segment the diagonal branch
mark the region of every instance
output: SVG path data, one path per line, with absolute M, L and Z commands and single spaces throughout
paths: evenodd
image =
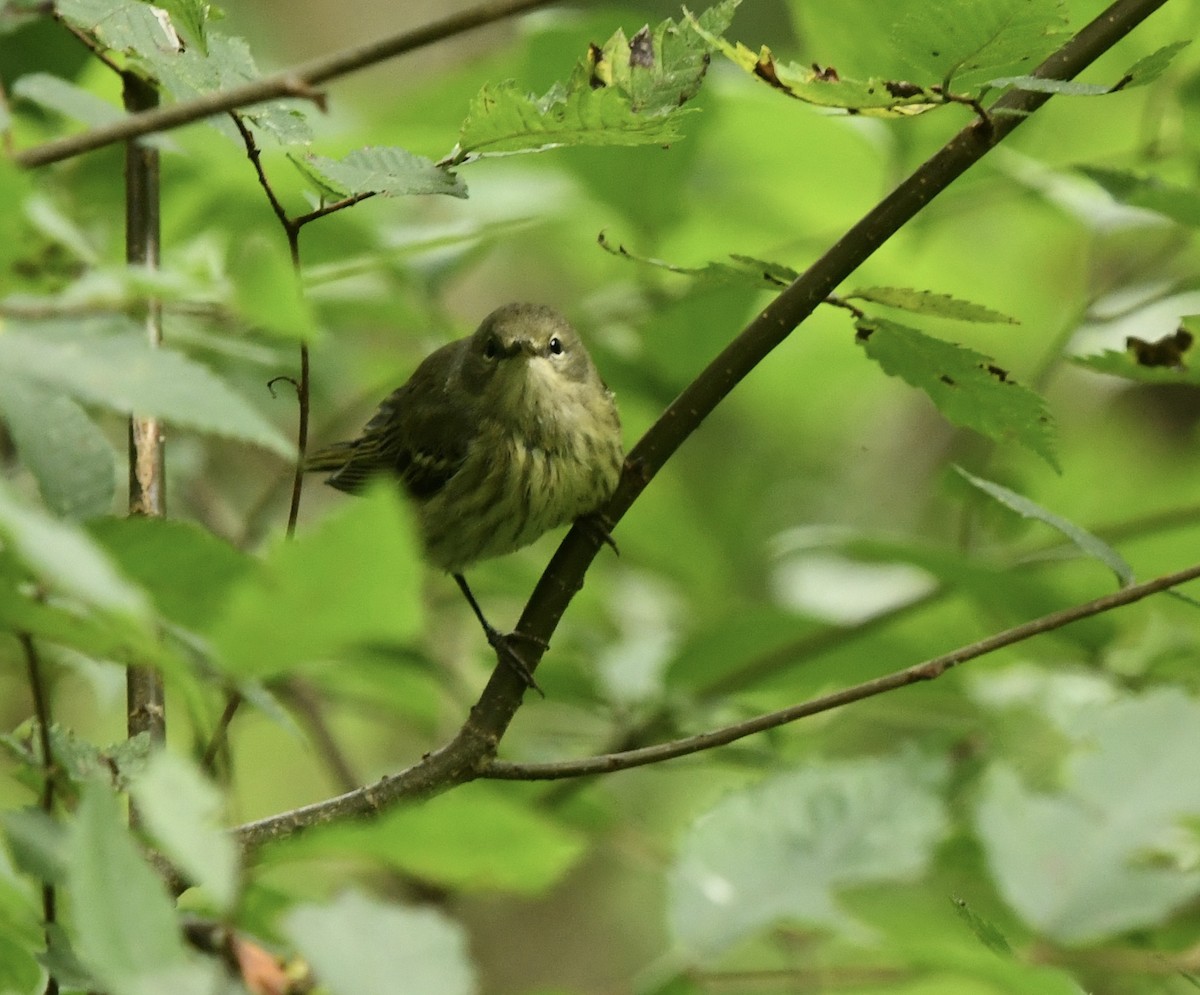
M 313 90 L 321 84 L 483 25 L 550 4 L 553 0 L 489 0 L 477 6 L 448 16 L 425 26 L 331 54 L 239 86 L 206 94 L 196 99 L 141 112 L 79 134 L 51 141 L 16 154 L 13 159 L 21 168 L 34 168 L 69 158 L 118 142 L 172 129 L 221 113 L 284 97 L 297 97 L 321 101 L 321 96 Z

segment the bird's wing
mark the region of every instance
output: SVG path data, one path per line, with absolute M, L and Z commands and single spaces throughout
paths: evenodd
M 430 354 L 407 383 L 392 393 L 380 405 L 358 439 L 323 449 L 308 459 L 308 469 L 334 471 L 326 483 L 351 493 L 360 490 L 374 475 L 389 474 L 399 478 L 412 496 L 423 500 L 436 494 L 462 466 L 472 432 L 470 419 L 471 399 L 467 397 L 452 398 L 448 386 L 453 357 L 447 346 Z

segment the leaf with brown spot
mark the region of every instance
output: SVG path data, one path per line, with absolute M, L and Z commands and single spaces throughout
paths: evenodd
M 857 323 L 856 339 L 888 375 L 899 377 L 927 394 L 944 417 L 956 425 L 974 430 L 997 441 L 1014 441 L 1030 449 L 1058 470 L 1052 424 L 1043 399 L 1006 376 L 1000 379 L 990 358 L 973 350 L 926 335 L 922 332 L 881 318 L 864 318 Z

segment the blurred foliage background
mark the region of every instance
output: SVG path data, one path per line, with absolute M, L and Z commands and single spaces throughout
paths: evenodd
M 464 943 L 436 955 L 467 987 L 435 975 L 429 991 L 546 992 L 1188 992 L 1200 982 L 1197 606 L 1163 595 L 977 660 L 946 676 L 682 760 L 569 783 L 476 783 L 366 824 L 317 830 L 260 853 L 222 916 L 282 949 L 301 949 L 321 973 L 321 943 L 375 940 L 385 905 L 328 905 L 349 888 L 436 911 Z M 1099 97 L 1057 97 L 887 243 L 847 285 L 909 287 L 966 298 L 1019 319 L 995 325 L 920 318 L 923 331 L 982 352 L 1048 401 L 1061 473 L 1030 451 L 950 426 L 927 399 L 868 360 L 845 311 L 822 308 L 745 380 L 678 452 L 614 531 L 621 555 L 600 554 L 538 673 L 547 700 L 527 700 L 500 749 L 506 760 L 563 760 L 697 732 L 890 672 L 1115 588 L 1108 566 L 970 487 L 953 467 L 996 481 L 1110 542 L 1142 580 L 1192 564 L 1200 535 L 1200 484 L 1194 463 L 1200 395 L 1189 371 L 1152 383 L 1101 375 L 1071 359 L 1169 335 L 1200 307 L 1195 239 L 1200 63 L 1189 48 L 1151 85 Z M 304 296 L 312 316 L 312 438 L 318 445 L 351 435 L 432 347 L 469 332 L 494 305 L 521 298 L 553 304 L 575 322 L 620 405 L 627 447 L 770 298 L 770 290 L 680 275 L 604 252 L 597 238 L 685 268 L 742 254 L 802 270 L 882 196 L 971 119 L 963 106 L 897 120 L 823 113 L 787 98 L 716 55 L 679 140 L 666 148 L 570 148 L 463 164 L 469 197 L 377 197 L 306 227 L 300 240 Z M 140 539 L 105 517 L 59 526 L 104 550 L 165 617 L 202 636 L 225 677 L 261 680 L 259 707 L 242 707 L 218 770 L 222 818 L 229 826 L 315 801 L 408 765 L 457 730 L 495 662 L 452 583 L 418 565 L 402 508 L 350 499 L 308 480 L 295 551 L 283 549 L 291 464 L 268 449 L 172 426 L 167 451 L 169 518 L 196 525 Z M 287 246 L 242 147 L 202 123 L 171 133 L 162 161 L 163 270 L 233 307 L 168 306 L 165 341 L 215 373 L 285 437 L 294 434 L 295 393 L 270 378 L 297 375 L 296 330 L 263 330 L 261 316 L 296 312 L 290 281 L 270 279 Z M 310 113 L 313 152 L 334 157 L 364 146 L 399 146 L 435 160 L 449 153 L 479 88 L 510 78 L 538 95 L 566 76 L 591 43 L 680 13 L 673 3 L 560 6 L 464 35 L 328 86 L 328 113 Z M 5 299 L 10 314 L 75 286 L 85 309 L 124 286 L 74 282 L 123 261 L 122 151 L 115 146 L 27 175 L 6 166 Z M 850 77 L 914 78 L 914 61 L 891 30 L 908 17 L 969 18 L 973 3 L 745 0 L 726 37 Z M 220 30 L 248 37 L 260 66 L 282 66 L 441 16 L 445 4 L 257 3 L 231 4 Z M 55 720 L 83 755 L 124 738 L 124 667 L 81 639 L 45 642 Z M 0 38 L 5 90 L 27 71 L 53 72 L 113 101 L 119 82 L 58 26 L 41 21 Z M 27 946 L 0 939 L 0 989 L 40 991 L 32 879 L 11 821 L 0 917 Z M 31 805 L 30 688 L 18 640 L 0 639 L 0 725 L 11 734 L 0 798 L 11 813 Z M 223 706 L 221 682 L 181 665 L 167 668 L 171 752 L 198 760 Z M 469 572 L 473 587 L 498 626 L 513 623 L 558 536 Z M 1197 33 L 1200 4 L 1173 0 L 1085 74 L 1111 84 L 1137 59 Z M 311 185 L 271 140 L 262 139 L 265 174 L 293 214 L 313 206 Z M 13 99 L 9 132 L 20 149 L 63 131 L 62 118 Z M 7 499 L 47 515 L 26 455 L 7 439 Z M 1163 194 L 1155 209 L 1112 194 L 1081 168 L 1126 172 Z M 91 411 L 112 450 L 121 514 L 125 420 Z M 298 908 L 325 909 L 355 935 L 296 926 Z M 1059 4 L 1073 31 L 1104 9 L 1098 1 Z M 21 557 L 14 516 L 5 519 L 6 560 Z M 399 953 L 389 978 L 402 991 L 409 962 Z

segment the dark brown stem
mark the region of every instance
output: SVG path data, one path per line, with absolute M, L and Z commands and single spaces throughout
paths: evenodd
M 237 87 L 204 95 L 197 99 L 152 110 L 145 110 L 105 126 L 42 144 L 17 154 L 13 160 L 22 168 L 32 168 L 63 160 L 116 142 L 125 141 L 150 133 L 165 131 L 208 117 L 282 97 L 297 97 L 319 101 L 323 97 L 313 89 L 318 85 L 469 30 L 550 4 L 553 0 L 492 0 L 422 27 L 316 59 L 292 68 Z
M 160 255 L 160 219 L 159 156 L 157 150 L 131 141 L 126 144 L 126 259 L 131 264 L 157 269 Z M 158 418 L 133 414 L 129 421 L 129 515 L 165 517 L 164 426 Z M 144 732 L 157 744 L 165 742 L 165 707 L 161 675 L 151 667 L 131 666 L 127 672 L 127 729 L 131 737 Z M 131 71 L 123 75 L 125 108 L 134 112 L 155 106 L 159 100 L 155 88 Z M 140 315 L 151 347 L 157 347 L 162 341 L 162 310 L 159 302 L 151 300 L 144 305 Z

